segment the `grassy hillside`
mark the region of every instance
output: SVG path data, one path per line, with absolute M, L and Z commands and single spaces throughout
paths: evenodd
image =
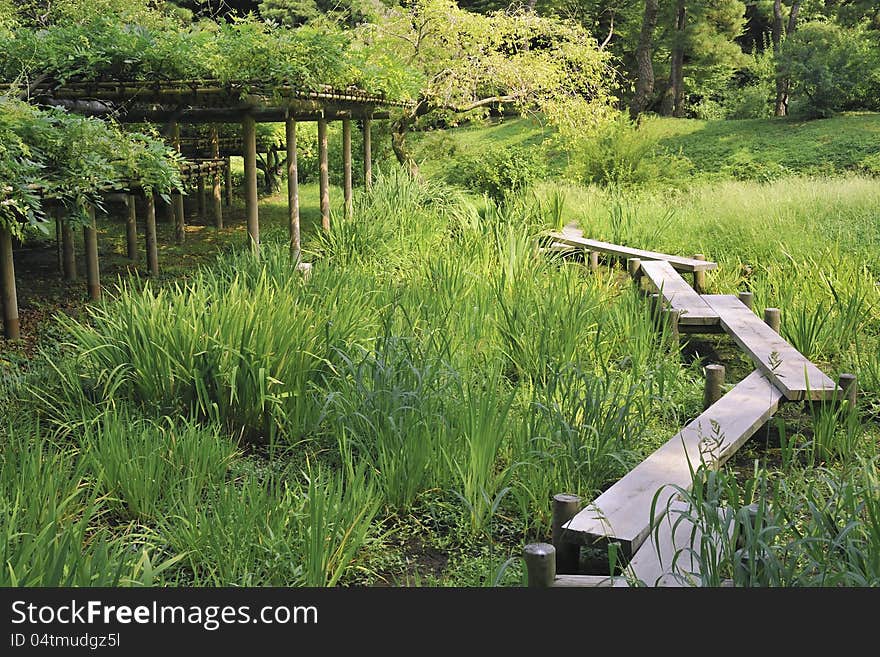
M 651 146 L 648 157 L 677 156 L 676 168 L 682 185 L 693 178 L 768 180 L 791 174 L 832 175 L 855 171 L 880 173 L 880 113 L 853 113 L 822 120 L 770 119 L 727 121 L 709 121 L 653 117 L 645 120 L 639 129 L 640 138 Z M 540 150 L 548 164 L 550 177 L 565 174 L 567 159 L 554 142 L 554 130 L 537 118 L 495 120 L 487 125 L 476 124 L 452 130 L 424 132 L 413 139 L 416 158 L 422 161 L 425 175 L 452 178 L 453 169 L 467 159 L 484 157 L 487 151 L 521 146 Z

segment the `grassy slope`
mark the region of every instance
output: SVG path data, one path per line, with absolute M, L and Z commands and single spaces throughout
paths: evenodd
M 698 177 L 734 178 L 740 170 L 746 178 L 761 178 L 762 168 L 772 177 L 787 173 L 818 174 L 828 175 L 858 169 L 866 157 L 880 153 L 880 113 L 853 113 L 822 120 L 770 119 L 711 121 L 659 118 L 645 119 L 641 129 L 646 137 L 656 141 L 658 151 L 681 155 L 689 159 Z M 488 147 L 532 146 L 538 148 L 555 132 L 537 118 L 507 119 L 485 125 L 476 124 L 449 131 L 433 131 L 420 134 L 413 139 L 415 157 L 422 162 L 425 175 L 443 175 L 454 163 L 454 158 L 477 156 Z M 558 175 L 564 172 L 565 157 L 556 151 L 547 154 L 551 170 Z M 757 169 L 751 176 L 743 165 L 751 165 Z

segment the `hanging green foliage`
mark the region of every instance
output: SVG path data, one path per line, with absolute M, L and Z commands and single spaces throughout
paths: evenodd
M 86 221 L 88 205 L 101 206 L 103 193 L 109 190 L 128 189 L 135 185 L 164 196 L 182 186 L 179 173 L 180 157 L 154 134 L 125 132 L 115 123 L 68 113 L 58 108 L 42 109 L 8 97 L 0 95 L 0 223 L 18 236 L 26 224 L 42 228 L 45 223 L 43 198 L 62 203 L 70 219 Z

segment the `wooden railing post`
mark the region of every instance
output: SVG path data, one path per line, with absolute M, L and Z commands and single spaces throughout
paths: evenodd
M 548 588 L 552 586 L 556 575 L 556 551 L 553 545 L 545 543 L 534 543 L 524 546 L 524 556 L 527 572 L 528 588 Z
M 565 541 L 565 535 L 564 525 L 580 511 L 581 498 L 574 494 L 554 494 L 552 506 L 552 543 L 556 551 L 556 572 L 575 575 L 579 572 L 580 550 L 579 544 Z

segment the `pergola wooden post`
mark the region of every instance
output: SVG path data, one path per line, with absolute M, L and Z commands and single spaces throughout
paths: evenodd
M 128 212 L 126 224 L 126 237 L 127 255 L 128 259 L 135 263 L 138 260 L 137 229 L 136 196 L 129 193 L 126 197 Z
M 87 210 L 89 218 L 88 223 L 83 227 L 86 261 L 87 285 L 90 300 L 98 302 L 101 298 L 101 292 L 99 268 L 97 232 L 94 207 L 89 205 Z
M 77 278 L 77 273 L 75 249 L 75 235 L 68 220 L 62 217 L 61 222 L 62 258 L 62 265 L 63 277 L 65 281 L 75 281 Z
M 365 189 L 372 190 L 372 161 L 371 148 L 371 118 L 364 118 L 362 131 L 363 133 L 363 165 Z
M 328 149 L 327 120 L 321 117 L 318 121 L 319 170 L 320 194 L 320 208 L 322 220 L 322 227 L 325 232 L 329 232 L 330 228 L 330 209 L 329 186 Z
M 207 203 L 205 177 L 202 173 L 199 173 L 197 180 L 197 196 L 198 212 L 200 220 L 204 223 L 207 223 Z
M 183 197 L 182 192 L 174 191 L 172 194 L 172 200 L 173 214 L 175 226 L 175 242 L 178 244 L 183 244 L 185 240 L 185 217 Z M 180 129 L 177 120 L 171 122 L 171 135 L 175 149 L 180 153 Z
M 351 131 L 351 119 L 342 119 L 343 166 L 343 181 L 344 203 L 344 217 L 351 218 L 353 210 L 352 173 Z
M 221 173 L 218 171 L 212 174 L 212 212 L 214 219 L 216 228 L 223 228 L 222 202 L 221 193 Z M 219 144 L 219 136 L 217 126 L 213 125 L 211 129 L 211 137 L 212 157 L 215 161 L 215 166 L 220 157 Z
M 156 206 L 154 192 L 150 190 L 145 192 L 145 203 L 146 207 L 145 226 L 145 237 L 148 265 L 148 270 L 151 275 L 158 275 L 159 270 L 156 229 Z
M 296 135 L 296 120 L 288 116 L 285 122 L 285 129 L 287 157 L 287 178 L 290 255 L 295 264 L 299 264 L 301 257 L 301 240 L 300 225 L 297 154 Z
M 0 285 L 2 285 L 2 299 L 4 330 L 7 339 L 20 339 L 20 328 L 14 267 L 11 231 L 0 223 Z
M 242 119 L 244 164 L 245 174 L 245 199 L 249 245 L 254 254 L 258 254 L 259 250 L 258 192 L 257 187 L 256 142 L 255 122 L 254 117 L 249 113 L 244 115 Z
M 226 164 L 224 172 L 225 182 L 225 202 L 227 207 L 231 207 L 233 194 L 232 185 L 231 162 L 231 156 L 226 156 Z

